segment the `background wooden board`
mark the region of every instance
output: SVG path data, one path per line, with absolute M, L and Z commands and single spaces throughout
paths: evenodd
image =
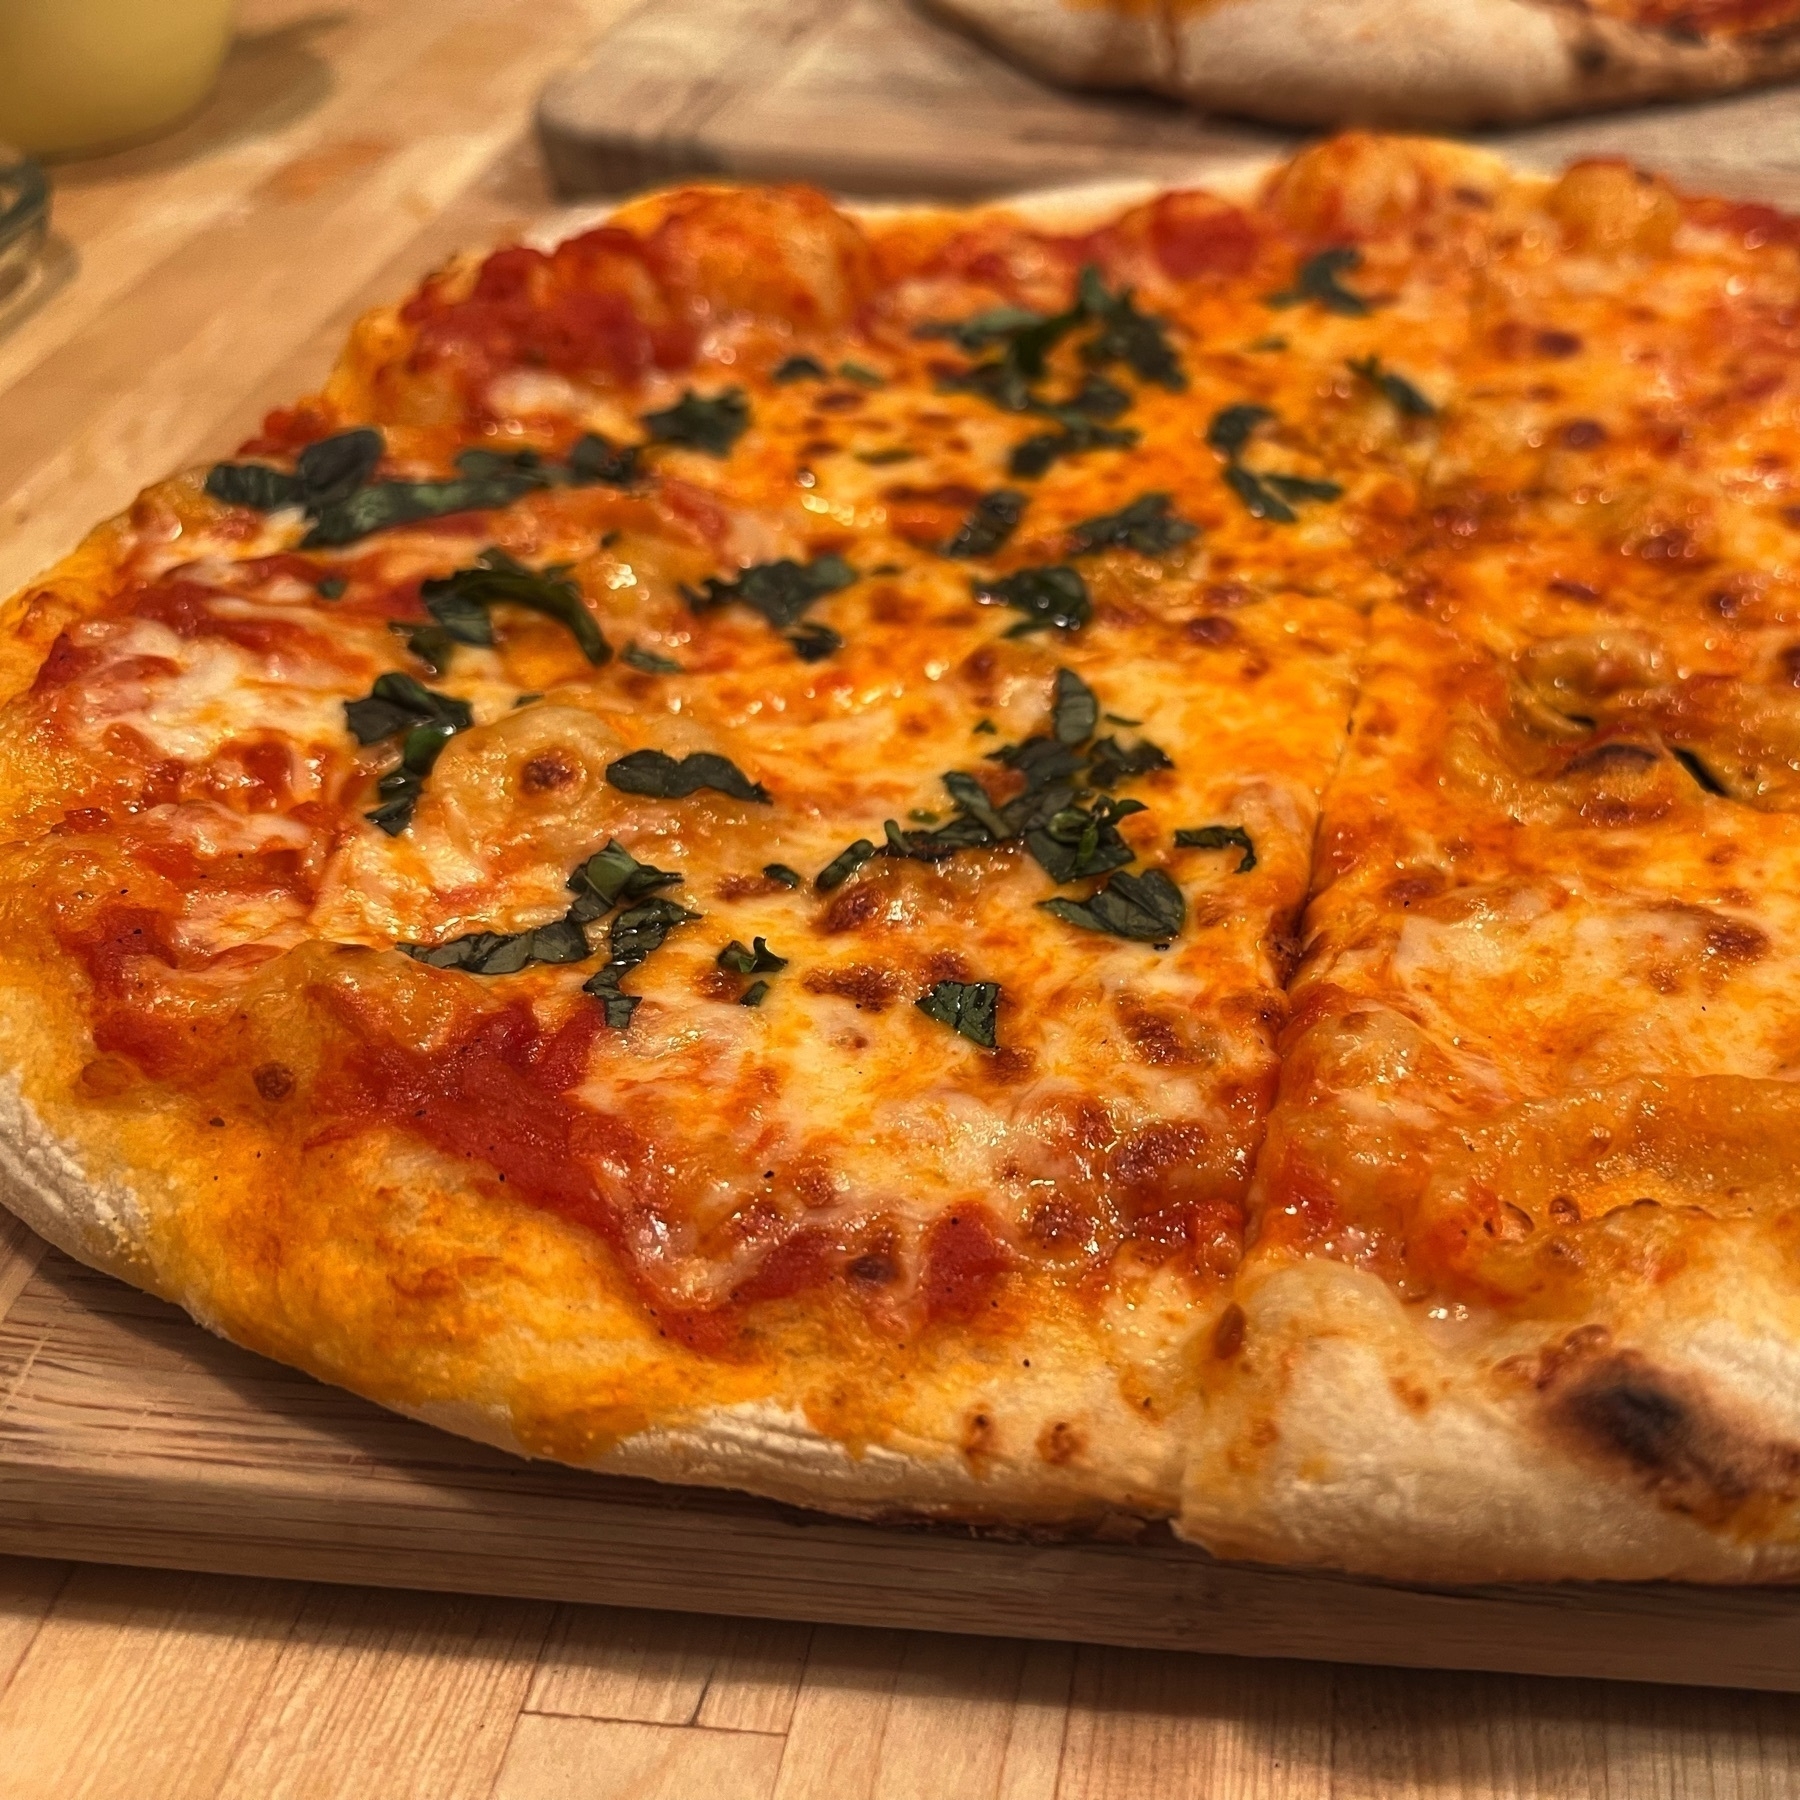
M 0 1551 L 216 1571 L 808 1620 L 1273 1656 L 1800 1690 L 1800 1593 L 1645 1586 L 1432 1591 L 1219 1564 L 1157 1530 L 1139 1544 L 1014 1542 L 947 1529 L 883 1527 L 827 1518 L 725 1492 L 672 1489 L 527 1463 L 409 1422 L 209 1337 L 174 1310 L 52 1252 L 23 1281 L 0 1327 Z
M 69 1514 L 13 1538 L 41 1555 L 0 1557 L 0 1790 L 8 1800 L 565 1800 L 1499 1800 L 1774 1800 L 1800 1792 L 1800 1709 L 1784 1694 L 1370 1667 L 776 1621 L 48 1559 Z M 516 234 L 549 204 L 529 135 L 531 97 L 546 78 L 640 8 L 630 0 L 240 0 L 241 31 L 217 96 L 178 132 L 140 149 L 57 169 L 54 256 L 28 307 L 0 316 L 0 589 L 23 581 L 166 470 L 227 451 L 270 405 L 316 384 L 355 313 L 400 291 L 451 250 Z M 87 1285 L 60 1286 L 54 1260 L 33 1285 L 40 1247 L 0 1214 L 0 1316 L 17 1300 L 65 1311 L 27 1366 L 9 1362 L 0 1395 L 49 1383 L 102 1492 L 141 1475 L 148 1438 L 185 1442 L 204 1471 L 219 1420 L 284 1386 L 297 1409 L 258 1428 L 328 1459 L 322 1472 L 347 1481 L 378 1459 L 357 1432 L 327 1425 L 342 1399 L 226 1352 L 167 1315 L 117 1292 L 82 1325 Z M 77 1347 L 99 1334 L 155 1366 L 124 1417 L 101 1430 Z M 447 1441 L 426 1435 L 396 1491 L 452 1513 L 465 1502 L 430 1471 Z M 1793 132 L 1771 135 L 1763 180 L 1787 182 Z M 125 1556 L 125 1539 L 90 1538 L 82 1557 Z M 1780 1625 L 1755 1653 L 1796 1662 Z M 1018 178 L 1044 179 L 1028 143 Z M 156 1348 L 163 1329 L 198 1365 Z
M 537 109 L 540 138 L 553 176 L 567 194 L 618 193 L 651 182 L 711 174 L 763 180 L 805 179 L 854 194 L 969 196 L 1130 174 L 1176 181 L 1280 152 L 1295 136 L 1241 121 L 1208 118 L 1151 97 L 1077 94 L 1050 88 L 917 10 L 912 0 L 648 0 L 621 17 L 581 62 L 549 83 Z M 1651 108 L 1480 137 L 1523 161 L 1552 167 L 1584 153 L 1611 152 L 1674 171 L 1697 186 L 1726 184 L 1748 196 L 1800 196 L 1800 88 L 1790 87 L 1681 107 Z

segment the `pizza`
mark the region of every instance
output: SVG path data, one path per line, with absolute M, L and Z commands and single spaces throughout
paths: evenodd
M 10 603 L 1 637 L 0 1185 L 35 1230 L 244 1345 L 456 1433 L 602 1472 L 735 1487 L 836 1512 L 1120 1537 L 1164 1523 L 1213 1554 L 1429 1580 L 1793 1576 L 1800 1543 L 1800 221 L 1600 160 L 1540 178 L 1454 145 L 1351 134 L 1308 149 L 1248 189 L 850 215 L 809 189 L 696 187 L 649 196 L 565 241 L 458 259 L 357 324 L 329 380 L 225 461 L 155 486 Z
M 1084 86 L 1151 89 L 1216 112 L 1293 125 L 1484 126 L 1730 91 L 1790 78 L 1800 70 L 1800 5 L 1794 0 L 928 0 L 933 10 L 1053 80 Z

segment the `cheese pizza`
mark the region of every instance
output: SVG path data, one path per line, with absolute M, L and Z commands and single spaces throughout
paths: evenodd
M 1290 125 L 1487 126 L 1726 92 L 1792 78 L 1800 69 L 1800 5 L 1794 0 L 927 0 L 932 9 L 1053 80 L 1080 86 L 1150 89 L 1213 111 Z
M 859 1513 L 1115 1534 L 1161 1520 L 1214 1553 L 1415 1578 L 1783 1578 L 1800 1570 L 1799 1112 L 1800 504 L 1800 223 L 1600 161 L 1529 179 L 1467 148 L 1353 135 L 1309 149 L 1237 199 L 1205 192 L 853 217 L 808 189 L 691 188 L 649 197 L 564 242 L 457 260 L 358 325 L 328 382 L 224 462 L 156 486 L 11 603 L 2 640 L 0 1182 L 12 1209 L 74 1255 L 179 1303 L 216 1332 L 416 1417 L 531 1456 Z

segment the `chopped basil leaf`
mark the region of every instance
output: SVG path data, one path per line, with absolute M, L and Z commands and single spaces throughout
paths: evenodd
M 376 786 L 383 803 L 363 816 L 391 836 L 403 831 L 410 822 L 427 775 L 450 737 L 474 724 L 468 703 L 426 688 L 411 676 L 392 671 L 377 678 L 368 697 L 345 703 L 346 724 L 359 743 L 367 745 L 396 736 L 402 737 L 400 762 L 380 779 Z
M 566 459 L 568 485 L 600 485 L 628 488 L 638 479 L 639 447 L 634 445 L 615 446 L 600 433 L 588 432 L 575 442 Z M 467 459 L 459 457 L 459 468 Z
M 975 776 L 961 771 L 949 771 L 940 778 L 957 809 L 982 827 L 993 841 L 1002 841 L 1014 835 L 1009 823 L 994 806 L 985 789 Z
M 1222 409 L 1213 416 L 1206 434 L 1206 442 L 1210 448 L 1234 461 L 1240 456 L 1254 431 L 1262 424 L 1275 418 L 1276 414 L 1268 407 L 1251 403 L 1238 403 Z
M 1069 669 L 1059 669 L 1056 674 L 1052 702 L 1052 732 L 1058 743 L 1071 746 L 1083 743 L 1092 735 L 1098 723 L 1099 711 L 1097 698 L 1092 689 Z
M 639 646 L 634 642 L 629 642 L 621 653 L 622 659 L 627 665 L 642 672 L 656 674 L 679 674 L 684 672 L 681 663 Z
M 1239 458 L 1254 430 L 1276 416 L 1269 408 L 1244 402 L 1217 412 L 1207 430 L 1208 445 L 1228 460 L 1220 475 L 1254 518 L 1272 523 L 1294 523 L 1298 519 L 1290 502 L 1338 499 L 1344 490 L 1335 482 L 1291 475 L 1253 471 L 1243 466 Z
M 384 440 L 380 431 L 365 427 L 340 433 L 306 446 L 295 461 L 308 509 L 316 512 L 343 501 L 370 479 L 384 452 Z
M 1151 869 L 1136 877 L 1124 872 L 1112 874 L 1103 888 L 1081 903 L 1058 897 L 1038 903 L 1044 910 L 1079 928 L 1109 934 L 1135 941 L 1163 943 L 1175 937 L 1186 920 L 1185 902 L 1177 885 L 1161 869 Z
M 998 729 L 992 720 L 984 718 L 978 722 L 972 729 L 975 735 L 997 735 Z
M 459 480 L 378 483 L 360 489 L 344 501 L 320 510 L 312 527 L 301 540 L 301 548 L 336 547 L 395 526 L 459 512 L 503 508 L 541 484 L 506 477 L 489 481 Z
M 583 985 L 583 990 L 601 1002 L 606 1023 L 612 1029 L 626 1029 L 642 997 L 623 993 L 619 983 L 664 943 L 669 932 L 681 924 L 698 919 L 700 915 L 670 900 L 648 899 L 614 916 L 609 933 L 609 962 Z
M 221 463 L 213 466 L 205 481 L 204 490 L 210 497 L 224 504 L 268 512 L 302 504 L 305 497 L 304 485 L 296 475 L 260 463 Z
M 641 1000 L 641 996 L 626 994 L 619 989 L 617 976 L 609 977 L 604 970 L 583 984 L 583 990 L 601 1002 L 604 1020 L 609 1028 L 622 1031 L 628 1028 L 632 1017 Z
M 941 980 L 915 1002 L 917 1008 L 936 1021 L 950 1027 L 956 1033 L 985 1048 L 997 1048 L 996 1030 L 998 1005 L 1002 991 L 999 984 L 991 982 L 965 983 Z
M 409 647 L 442 670 L 454 644 L 492 645 L 495 641 L 489 609 L 500 604 L 517 605 L 542 614 L 567 627 L 590 664 L 603 665 L 611 656 L 611 648 L 584 603 L 578 585 L 567 577 L 568 564 L 532 569 L 494 546 L 482 551 L 475 565 L 421 583 L 421 599 L 437 625 L 409 630 Z
M 1333 500 L 1342 496 L 1342 485 L 1331 481 L 1276 473 L 1263 473 L 1260 478 L 1266 486 L 1273 489 L 1288 501 Z
M 1292 288 L 1266 297 L 1266 305 L 1283 309 L 1312 302 L 1331 312 L 1347 317 L 1366 317 L 1372 310 L 1371 301 L 1340 285 L 1338 275 L 1355 272 L 1364 261 L 1359 250 L 1349 246 L 1338 246 L 1321 251 L 1300 265 Z
M 878 371 L 854 361 L 846 360 L 838 363 L 836 372 L 840 376 L 869 387 L 880 387 L 885 385 L 886 377 Z
M 1146 738 L 1128 748 L 1120 746 L 1116 739 L 1109 737 L 1096 741 L 1090 750 L 1086 777 L 1092 785 L 1103 790 L 1110 790 L 1122 781 L 1174 766 L 1167 754 Z
M 1171 513 L 1170 495 L 1152 491 L 1116 512 L 1092 518 L 1071 527 L 1071 548 L 1076 555 L 1113 547 L 1126 547 L 1147 555 L 1163 555 L 1198 536 L 1198 528 Z
M 512 935 L 478 931 L 435 946 L 402 943 L 395 947 L 414 959 L 434 967 L 480 975 L 495 976 L 515 973 L 532 964 L 564 964 L 584 960 L 591 952 L 579 925 L 566 918 Z
M 949 822 L 939 825 L 932 814 L 914 811 L 911 818 L 933 829 L 907 831 L 891 818 L 884 822 L 884 855 L 939 862 L 963 850 L 1023 841 L 1025 848 L 1058 883 L 1103 874 L 1133 860 L 1135 853 L 1116 830 L 1117 821 L 1145 809 L 1140 801 L 1095 797 L 1092 792 L 1172 764 L 1160 749 L 1146 740 L 1126 749 L 1111 738 L 1088 744 L 1099 718 L 1097 697 L 1072 671 L 1059 670 L 1052 698 L 1051 734 L 1001 748 L 989 757 L 1020 774 L 1023 789 L 1012 798 L 997 805 L 975 774 L 951 770 L 940 777 L 956 812 Z M 831 870 L 833 886 L 876 850 L 863 839 Z
M 753 948 L 747 948 L 739 941 L 734 939 L 716 955 L 715 961 L 720 968 L 741 974 L 764 974 L 777 972 L 788 965 L 788 960 L 769 950 L 765 939 L 759 936 L 753 940 Z
M 994 841 L 992 831 L 974 816 L 960 816 L 931 831 L 905 832 L 892 818 L 884 822 L 885 845 L 882 854 L 924 861 L 941 861 L 963 849 L 981 847 Z
M 1024 792 L 1002 810 L 1013 835 L 1048 816 L 1074 796 L 1073 779 L 1080 774 L 1084 760 L 1077 747 L 1061 745 L 1050 738 L 1033 737 L 1018 745 L 1004 747 L 989 757 L 1019 772 L 1025 780 Z M 1034 802 L 1033 811 L 1019 812 L 1021 802 Z
M 1132 861 L 1136 854 L 1115 829 L 1118 819 L 1146 810 L 1141 802 L 1100 797 L 1090 809 L 1072 804 L 1052 814 L 1044 824 L 1026 833 L 1026 849 L 1055 883 L 1061 884 L 1103 874 Z
M 1105 712 L 1102 717 L 1108 722 L 1127 728 L 1135 728 L 1141 725 L 1143 721 L 1141 719 L 1129 717 L 1112 712 Z
M 800 887 L 804 879 L 799 872 L 788 865 L 776 862 L 764 865 L 762 873 L 768 878 L 776 881 L 788 888 L 793 889 Z
M 778 630 L 794 625 L 816 600 L 850 586 L 858 579 L 856 571 L 842 558 L 832 553 L 803 564 L 788 558 L 745 568 L 730 582 L 709 576 L 701 593 L 686 587 L 681 589 L 690 606 L 699 613 L 734 602 L 748 606 Z
M 984 558 L 992 555 L 1008 541 L 1017 527 L 1028 503 L 1027 495 L 1017 489 L 1001 488 L 981 496 L 955 535 L 943 548 L 943 555 L 954 558 Z
M 674 406 L 644 415 L 642 421 L 654 442 L 689 447 L 717 458 L 725 458 L 751 421 L 750 404 L 741 389 L 733 388 L 715 397 L 707 398 L 688 390 Z
M 1434 416 L 1437 408 L 1421 391 L 1405 378 L 1383 367 L 1378 357 L 1371 355 L 1360 359 L 1349 359 L 1348 368 L 1378 390 L 1401 414 L 1421 418 Z
M 1246 347 L 1249 352 L 1262 353 L 1285 351 L 1289 346 L 1289 341 L 1286 337 L 1278 335 L 1266 335 L 1249 343 Z
M 1098 367 L 1121 361 L 1143 380 L 1157 383 L 1172 392 L 1182 392 L 1188 383 L 1168 339 L 1166 322 L 1137 310 L 1131 288 L 1114 295 L 1108 292 L 1097 268 L 1090 264 L 1082 270 L 1078 282 L 1079 304 L 1085 316 L 1098 322 L 1100 330 L 1081 350 L 1083 360 Z
M 360 744 L 370 745 L 422 724 L 444 722 L 459 730 L 468 729 L 474 721 L 468 702 L 426 688 L 412 676 L 392 671 L 376 678 L 369 696 L 344 703 L 347 726 Z
M 1235 462 L 1226 466 L 1222 472 L 1225 481 L 1239 497 L 1252 517 L 1266 522 L 1281 523 L 1295 523 L 1298 515 L 1283 500 L 1266 488 L 1259 477 Z
M 659 749 L 639 749 L 607 765 L 606 781 L 621 791 L 663 799 L 683 798 L 705 787 L 739 800 L 768 804 L 772 796 L 761 784 L 750 781 L 731 761 L 713 752 L 695 752 L 678 760 Z
M 739 998 L 738 1004 L 747 1007 L 760 1007 L 770 990 L 769 981 L 759 979 L 751 984 Z
M 1207 849 L 1241 848 L 1244 853 L 1233 873 L 1248 873 L 1257 866 L 1257 857 L 1253 841 L 1247 831 L 1241 826 L 1212 825 L 1207 827 L 1178 829 L 1173 836 L 1176 846 Z
M 785 639 L 801 661 L 811 663 L 827 658 L 843 647 L 844 640 L 836 631 L 818 621 L 804 621 Z
M 532 450 L 507 454 L 471 448 L 457 456 L 458 477 L 441 480 L 372 482 L 384 448 L 381 433 L 366 427 L 318 441 L 301 452 L 293 476 L 261 464 L 217 464 L 208 476 L 205 490 L 216 499 L 265 511 L 300 504 L 314 520 L 302 543 L 303 548 L 339 546 L 388 527 L 456 512 L 504 507 L 535 490 L 558 485 L 629 484 L 634 475 L 634 450 L 617 450 L 596 433 L 579 438 L 561 465 Z
M 859 839 L 833 858 L 815 877 L 814 886 L 818 892 L 830 892 L 840 886 L 864 864 L 877 854 L 877 847 L 869 839 Z
M 775 383 L 784 385 L 804 380 L 824 380 L 828 373 L 825 366 L 809 355 L 795 354 L 787 358 L 774 369 L 771 378 Z
M 563 918 L 519 933 L 476 932 L 435 946 L 402 943 L 396 947 L 416 960 L 441 968 L 482 975 L 509 975 L 533 964 L 564 964 L 585 960 L 592 952 L 584 928 L 621 901 L 635 902 L 658 887 L 681 882 L 682 876 L 639 863 L 616 839 L 572 871 L 566 886 L 576 897 Z M 611 932 L 611 962 L 583 987 L 607 1003 L 609 1024 L 628 1019 L 637 1001 L 618 993 L 618 981 L 657 947 L 673 924 L 699 916 L 672 902 L 655 901 L 633 906 L 615 919 Z
M 1053 414 L 1072 412 L 1090 419 L 1105 420 L 1117 417 L 1129 408 L 1131 397 L 1127 391 L 1104 377 L 1089 372 L 1078 390 L 1063 403 L 1043 409 Z
M 339 576 L 330 576 L 319 579 L 315 584 L 315 589 L 322 599 L 334 601 L 342 597 L 347 589 L 348 583 L 346 578 Z
M 1068 413 L 1068 421 L 1060 431 L 1033 434 L 1015 446 L 1009 458 L 1008 471 L 1017 476 L 1034 479 L 1041 476 L 1060 458 L 1099 448 L 1125 448 L 1135 444 L 1139 436 L 1137 430 L 1099 426 L 1075 413 Z
M 684 879 L 679 873 L 661 870 L 639 861 L 616 839 L 610 839 L 604 849 L 591 855 L 572 872 L 565 886 L 575 895 L 567 916 L 579 925 L 594 921 L 621 901 L 634 902 L 663 887 L 679 884 Z
M 890 466 L 916 459 L 917 452 L 902 446 L 891 446 L 873 451 L 860 451 L 855 453 L 856 460 L 871 466 Z
M 1096 421 L 1116 417 L 1129 403 L 1129 395 L 1115 384 L 1091 374 L 1076 393 L 1061 403 L 1051 402 L 1032 388 L 1045 374 L 1049 352 L 1073 330 L 1091 323 L 1098 328 L 1080 354 L 1092 368 L 1122 362 L 1141 377 L 1178 391 L 1187 385 L 1160 321 L 1137 311 L 1131 293 L 1109 294 L 1095 267 L 1082 270 L 1074 303 L 1064 314 L 1044 315 L 1013 307 L 996 308 L 960 324 L 924 325 L 916 335 L 949 337 L 970 354 L 998 343 L 1001 355 L 944 378 L 945 388 L 977 393 L 1003 411 L 1042 414 L 1061 429 L 1036 433 L 1016 446 L 1008 463 L 1013 475 L 1038 478 L 1060 457 L 1096 448 L 1128 446 L 1137 441 L 1137 432 L 1104 427 Z
M 1085 582 L 1076 569 L 1063 565 L 1023 569 L 1009 576 L 972 582 L 975 598 L 983 603 L 1005 605 L 1026 615 L 1026 630 L 1049 626 L 1068 631 L 1078 630 L 1091 619 L 1091 603 Z
M 651 899 L 634 904 L 614 917 L 609 928 L 609 964 L 603 975 L 615 970 L 622 973 L 640 965 L 665 941 L 669 932 L 680 924 L 696 920 L 701 916 L 676 902 L 664 899 Z
M 1071 315 L 1043 315 L 1018 306 L 998 305 L 961 322 L 931 322 L 917 326 L 913 335 L 919 339 L 944 338 L 955 342 L 966 352 L 973 353 L 993 343 L 1016 338 L 1019 334 L 1051 324 L 1075 323 Z M 1038 368 L 1041 373 L 1042 362 L 1040 350 Z

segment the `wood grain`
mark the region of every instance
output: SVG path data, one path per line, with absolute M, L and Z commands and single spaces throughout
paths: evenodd
M 1786 1696 L 1376 1668 L 1022 1640 L 1030 1621 L 1080 1589 L 1062 1552 L 882 1535 L 888 1573 L 871 1583 L 866 1534 L 747 1503 L 598 1484 L 520 1465 L 414 1428 L 214 1342 L 165 1308 L 79 1270 L 0 1220 L 0 1504 L 7 1543 L 73 1548 L 82 1563 L 0 1556 L 0 1793 L 13 1800 L 89 1795 L 220 1797 L 742 1797 L 968 1795 L 974 1800 L 1280 1800 L 1647 1795 L 1771 1800 L 1800 1791 L 1800 1721 Z M 57 244 L 32 312 L 0 324 L 0 584 L 22 576 L 174 462 L 228 446 L 273 402 L 316 383 L 354 311 L 404 285 L 453 248 L 513 232 L 547 204 L 524 134 L 526 97 L 542 75 L 616 24 L 659 9 L 677 22 L 688 0 L 251 0 L 219 95 L 178 133 L 135 151 L 57 170 Z M 1168 1551 L 1107 1561 L 1106 1614 L 1122 1636 L 1167 1613 L 1203 1648 L 1310 1633 L 1313 1653 L 1420 1649 L 1480 1662 L 1513 1632 L 1569 1640 L 1561 1666 L 1582 1667 L 1591 1610 L 1577 1597 L 1469 1617 L 1455 1598 L 1301 1585 L 1313 1610 L 1211 1574 L 1196 1595 L 1169 1579 Z M 1614 1595 L 1607 1666 L 1626 1669 L 1679 1628 L 1708 1680 L 1732 1680 L 1744 1658 L 1778 1681 L 1800 1667 L 1800 1641 L 1784 1608 L 1680 1612 L 1684 1597 L 1649 1596 L 1647 1614 Z M 825 8 L 794 0 L 794 21 L 831 15 L 864 37 L 862 85 L 843 91 L 873 155 L 894 105 L 925 80 L 885 0 Z M 681 1606 L 780 1610 L 795 1571 L 816 1571 L 826 1624 L 576 1604 L 576 1589 L 653 1601 L 669 1583 L 644 1565 L 670 1553 L 694 1564 Z M 761 128 L 734 54 L 716 59 L 713 99 L 686 111 L 680 70 L 663 104 L 693 135 L 720 117 L 747 141 Z M 494 1505 L 493 1558 L 527 1599 L 397 1591 L 394 1582 L 467 1582 L 469 1520 Z M 1063 100 L 1039 94 L 1044 141 L 1021 129 L 1001 158 L 1007 181 L 1057 173 Z M 1074 160 L 1109 167 L 1136 120 L 1086 102 Z M 933 127 L 940 157 L 977 161 L 986 124 L 973 105 Z M 786 156 L 833 126 L 822 93 L 792 111 Z M 854 1616 L 943 1627 L 963 1608 L 988 1637 L 853 1627 Z M 263 1579 L 100 1565 L 105 1557 L 262 1570 Z M 1790 181 L 1791 132 L 1743 183 Z M 615 1529 L 605 1583 L 584 1589 L 595 1544 Z M 328 1569 L 365 1586 L 267 1579 Z
M 622 16 L 583 62 L 549 84 L 538 108 L 538 125 L 548 164 L 565 193 L 616 193 L 652 181 L 716 174 L 755 180 L 806 180 L 858 194 L 978 195 L 1127 175 L 1181 182 L 1276 153 L 1297 140 L 1289 133 L 1192 112 L 1148 97 L 1082 95 L 1045 86 L 902 0 L 655 0 Z M 1553 167 L 1586 153 L 1624 154 L 1674 171 L 1699 184 L 1788 194 L 1800 190 L 1800 92 L 1788 88 L 1477 136 L 1519 160 Z

